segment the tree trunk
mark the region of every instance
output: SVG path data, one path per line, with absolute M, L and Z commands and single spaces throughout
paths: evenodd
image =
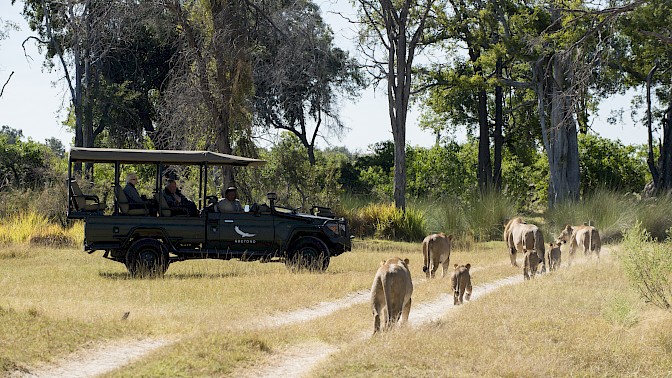
M 654 193 L 660 186 L 660 174 L 657 164 L 656 166 L 653 148 L 652 116 L 651 105 L 651 82 L 653 75 L 657 69 L 657 65 L 655 65 L 646 76 L 646 91 L 647 113 L 648 146 L 648 154 L 647 163 L 652 176 L 654 187 Z
M 549 185 L 549 207 L 568 200 L 578 200 L 579 196 L 580 173 L 579 168 L 577 131 L 571 108 L 571 83 L 566 83 L 565 76 L 569 66 L 568 57 L 557 54 L 548 59 L 540 59 L 534 66 L 540 121 L 542 129 L 544 143 L 549 163 L 550 180 Z
M 501 191 L 502 161 L 502 153 L 504 141 L 503 134 L 503 101 L 504 103 L 503 89 L 501 85 L 497 85 L 495 88 L 495 126 L 493 136 L 494 147 L 493 168 L 493 187 L 497 192 Z M 498 79 L 498 84 L 502 78 L 503 64 L 501 57 L 497 59 L 496 66 L 496 75 Z
M 478 171 L 478 183 L 480 191 L 483 194 L 489 191 L 492 186 L 492 169 L 490 151 L 490 133 L 487 112 L 487 95 L 485 89 L 480 89 L 478 92 L 478 107 L 479 129 Z
M 665 115 L 662 124 L 662 130 L 663 134 L 662 145 L 660 148 L 659 168 L 660 174 L 660 184 L 657 190 L 660 193 L 667 193 L 672 187 L 672 102 L 671 102 L 665 112 Z
M 477 109 L 479 128 L 478 165 L 477 178 L 479 190 L 481 194 L 488 192 L 492 186 L 492 169 L 490 151 L 490 132 L 488 119 L 487 98 L 487 94 L 484 88 L 480 88 L 477 93 L 478 102 Z M 469 53 L 470 59 L 475 66 L 474 70 L 476 75 L 481 79 L 483 86 L 485 81 L 482 68 L 478 62 L 480 55 L 480 46 L 469 47 Z

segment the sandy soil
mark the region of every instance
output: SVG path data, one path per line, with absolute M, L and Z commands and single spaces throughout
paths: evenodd
M 145 356 L 162 347 L 171 344 L 172 341 L 165 339 L 143 339 L 141 340 L 121 340 L 81 350 L 53 364 L 41 366 L 34 369 L 30 369 L 28 373 L 13 373 L 10 377 L 32 378 L 37 377 L 66 377 L 71 378 L 92 377 L 115 370 Z

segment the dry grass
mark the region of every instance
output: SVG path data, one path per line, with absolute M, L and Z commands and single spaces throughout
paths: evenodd
M 76 222 L 70 227 L 64 228 L 50 221 L 46 216 L 33 212 L 17 213 L 5 219 L 0 222 L 0 245 L 24 244 L 28 243 L 33 245 L 53 247 L 78 247 L 83 245 L 84 233 L 84 224 L 80 221 Z
M 663 376 L 672 370 L 672 333 L 669 329 L 671 315 L 645 307 L 623 279 L 619 267 L 605 257 L 600 264 L 578 265 L 527 283 L 497 291 L 459 308 L 441 321 L 413 329 L 401 329 L 371 339 L 372 317 L 367 300 L 307 322 L 268 329 L 243 329 L 262 318 L 342 298 L 353 292 L 367 292 L 380 260 L 392 256 L 409 257 L 414 281 L 414 304 L 432 300 L 449 291 L 447 279 L 424 280 L 420 244 L 371 241 L 357 241 L 353 252 L 334 258 L 326 274 L 290 273 L 283 265 L 209 260 L 172 264 L 164 279 L 130 280 L 123 265 L 75 250 L 38 248 L 23 246 L 0 249 L 0 349 L 0 373 L 56 358 L 98 340 L 167 335 L 178 340 L 175 344 L 107 376 L 230 376 L 242 368 L 256 366 L 273 355 L 292 346 L 314 340 L 337 346 L 342 350 L 316 369 L 314 376 L 619 376 L 625 371 L 648 376 Z M 473 264 L 475 285 L 522 273 L 509 265 L 503 242 L 475 243 L 470 250 L 454 250 L 451 261 Z M 120 320 L 125 311 L 131 312 L 127 320 Z M 466 341 L 466 346 L 457 347 L 459 341 Z
M 361 341 L 343 350 L 320 369 L 314 376 L 354 376 L 379 377 L 395 375 L 418 377 L 444 376 L 473 377 L 603 376 L 607 377 L 628 375 L 657 377 L 672 375 L 672 333 L 669 329 L 672 314 L 645 306 L 625 281 L 621 269 L 608 258 L 603 258 L 600 264 L 588 263 L 493 293 L 452 312 L 441 321 L 415 329 L 403 329 L 378 337 Z

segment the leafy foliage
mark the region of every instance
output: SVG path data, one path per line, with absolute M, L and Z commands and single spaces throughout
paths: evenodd
M 56 169 L 60 166 L 59 159 L 54 153 L 51 148 L 45 145 L 31 140 L 23 141 L 21 130 L 15 130 L 5 126 L 0 132 L 0 191 L 4 188 L 38 189 L 52 184 L 61 178 Z
M 621 142 L 590 135 L 579 135 L 579 147 L 581 174 L 581 184 L 583 196 L 588 196 L 599 188 L 628 192 L 638 192 L 643 189 L 650 174 L 647 169 L 645 158 L 638 148 L 634 146 L 624 146 Z
M 257 169 L 246 169 L 237 171 L 237 177 L 243 192 L 249 201 L 264 201 L 267 192 L 276 192 L 278 196 L 278 204 L 282 206 L 299 207 L 306 211 L 314 205 L 329 206 L 337 206 L 341 190 L 339 183 L 340 169 L 344 156 L 338 153 L 323 153 L 317 150 L 316 157 L 316 164 L 312 167 L 307 158 L 306 148 L 294 134 L 285 131 L 282 136 L 282 140 L 268 151 L 261 152 L 261 158 L 267 161 L 265 165 Z
M 672 241 L 668 239 L 663 243 L 653 243 L 650 235 L 638 221 L 625 235 L 623 246 L 624 251 L 619 256 L 628 277 L 645 301 L 666 310 L 672 309 L 672 255 L 669 251 Z

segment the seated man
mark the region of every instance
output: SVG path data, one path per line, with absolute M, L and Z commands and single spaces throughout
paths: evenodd
M 184 213 L 193 216 L 198 216 L 198 211 L 195 203 L 182 194 L 178 188 L 175 180 L 169 179 L 164 190 L 162 194 L 171 210 L 176 209 L 183 209 Z
M 141 196 L 135 186 L 138 180 L 136 173 L 129 173 L 126 177 L 126 185 L 123 190 L 123 191 L 127 198 L 129 206 L 129 209 L 148 209 L 150 213 L 155 212 L 154 206 L 151 202 L 147 200 L 145 196 Z
M 218 202 L 217 206 L 220 212 L 226 213 L 237 212 L 243 212 L 242 206 L 240 202 L 237 198 L 237 191 L 236 187 L 228 187 L 225 192 L 225 197 Z

